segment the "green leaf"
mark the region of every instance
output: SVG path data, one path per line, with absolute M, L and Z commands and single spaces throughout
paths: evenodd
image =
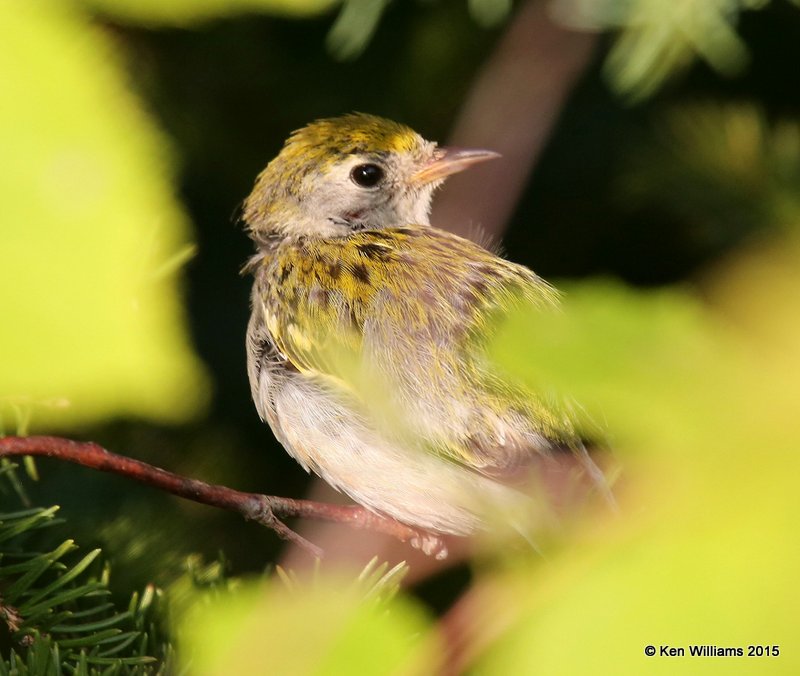
M 51 626 L 50 630 L 64 633 L 86 633 L 101 630 L 122 622 L 127 619 L 132 617 L 132 613 L 128 612 L 124 612 L 103 619 L 96 622 L 79 624 L 65 625 L 67 624 Z
M 591 2 L 580 0 L 556 0 L 556 13 L 565 21 L 582 29 L 617 30 L 619 34 L 607 58 L 604 70 L 613 87 L 632 101 L 652 95 L 670 78 L 686 70 L 699 57 L 725 76 L 737 75 L 747 65 L 749 57 L 746 47 L 736 30 L 740 13 L 747 10 L 760 9 L 767 5 L 769 0 L 683 0 L 679 2 L 667 2 L 663 0 L 598 0 Z
M 0 568 L 0 575 L 10 575 L 18 572 L 27 571 L 18 580 L 8 587 L 5 593 L 6 598 L 13 603 L 23 593 L 29 589 L 44 572 L 52 568 L 53 564 L 69 552 L 77 548 L 73 541 L 67 540 L 50 553 L 40 555 L 21 564 Z
M 342 8 L 327 37 L 327 46 L 334 56 L 343 60 L 353 59 L 360 55 L 366 47 L 376 28 L 380 19 L 390 0 L 344 0 Z
M 21 607 L 31 612 L 37 602 L 73 581 L 95 560 L 100 553 L 101 549 L 95 549 L 85 556 L 74 566 L 67 572 L 60 576 L 53 582 L 35 594 Z
M 179 421 L 196 412 L 207 397 L 206 378 L 188 340 L 177 272 L 166 265 L 191 247 L 187 218 L 175 197 L 170 146 L 127 87 L 125 73 L 112 42 L 69 2 L 0 2 L 0 36 L 4 46 L 0 59 L 0 143 L 6 160 L 0 176 L 0 245 L 4 262 L 0 269 L 0 288 L 4 288 L 4 328 L 0 335 L 0 419 L 27 407 L 33 428 L 56 422 L 61 426 L 92 422 L 114 415 L 139 415 L 167 421 Z
M 5 518 L 0 514 L 0 520 L 3 526 L 0 530 L 0 543 L 15 537 L 24 532 L 47 525 L 59 508 L 57 507 L 52 507 L 45 510 L 36 510 L 31 516 L 17 520 Z M 14 521 L 10 525 L 6 525 L 5 520 Z
M 478 628 L 487 617 L 508 627 L 474 666 L 475 673 L 674 673 L 745 673 L 776 670 L 790 674 L 800 670 L 800 654 L 784 648 L 795 643 L 796 612 L 800 599 L 796 578 L 800 563 L 800 492 L 796 489 L 800 468 L 797 383 L 800 379 L 800 239 L 795 235 L 764 244 L 719 266 L 705 286 L 704 303 L 683 288 L 642 293 L 614 283 L 586 283 L 570 288 L 562 316 L 528 315 L 518 317 L 503 331 L 497 354 L 508 370 L 517 371 L 530 387 L 548 387 L 577 397 L 595 419 L 603 420 L 626 471 L 618 488 L 620 514 L 583 520 L 571 533 L 568 545 L 545 561 L 531 560 L 484 580 L 469 611 Z M 742 647 L 743 657 L 690 658 L 689 645 Z M 756 665 L 745 653 L 749 644 L 778 645 L 783 652 Z M 647 645 L 684 647 L 686 658 L 646 657 Z
M 494 27 L 506 20 L 510 13 L 512 8 L 511 0 L 468 0 L 468 4 L 470 11 L 476 22 L 485 27 Z
M 108 601 L 109 566 L 104 565 L 98 580 L 90 576 L 90 567 L 100 554 L 98 549 L 67 565 L 63 562 L 77 546 L 69 539 L 52 551 L 41 554 L 27 551 L 24 545 L 28 533 L 54 523 L 53 516 L 57 508 L 24 510 L 0 515 L 0 536 L 4 541 L 3 561 L 14 563 L 0 567 L 0 586 L 4 591 L 0 604 L 0 613 L 19 644 L 15 650 L 0 658 L 0 674 L 13 673 L 18 676 L 68 673 L 111 674 L 135 674 L 156 673 L 149 667 L 156 659 L 153 654 L 165 657 L 164 668 L 174 660 L 172 648 L 159 635 L 158 601 L 162 596 L 154 589 L 148 586 L 139 602 L 139 595 L 134 595 L 127 609 L 115 613 L 115 605 Z M 23 604 L 17 600 L 29 597 Z
M 430 632 L 430 622 L 419 606 L 403 595 L 381 604 L 366 600 L 352 582 L 321 575 L 313 584 L 305 583 L 289 591 L 278 581 L 262 585 L 250 584 L 209 604 L 199 604 L 181 620 L 182 656 L 186 668 L 196 675 L 226 673 L 305 673 L 328 674 L 359 673 L 435 673 L 437 668 L 437 642 Z
M 71 588 L 67 591 L 63 591 L 51 597 L 46 598 L 35 605 L 27 604 L 23 605 L 20 610 L 25 614 L 28 622 L 33 623 L 39 622 L 47 615 L 52 612 L 52 608 L 61 605 L 78 598 L 91 598 L 92 594 L 99 591 L 105 591 L 104 585 L 98 582 L 92 582 L 76 588 Z M 65 613 L 49 619 L 54 622 L 58 622 L 63 621 L 70 613 Z
M 110 639 L 115 638 L 122 633 L 120 629 L 116 628 L 106 629 L 91 636 L 81 637 L 69 639 L 62 639 L 58 642 L 62 648 L 96 646 Z

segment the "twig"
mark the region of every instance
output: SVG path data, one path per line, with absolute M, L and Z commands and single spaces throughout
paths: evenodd
M 59 437 L 45 436 L 13 437 L 0 438 L 0 457 L 33 455 L 55 458 L 105 472 L 118 474 L 189 500 L 239 513 L 246 519 L 255 521 L 272 529 L 282 538 L 299 546 L 312 555 L 321 558 L 324 551 L 285 525 L 280 519 L 297 517 L 344 523 L 352 527 L 375 530 L 390 535 L 440 559 L 447 557 L 447 550 L 442 539 L 434 534 L 411 527 L 389 518 L 383 517 L 357 505 L 337 505 L 243 492 L 223 486 L 210 484 L 170 472 L 144 462 L 112 453 L 93 442 L 79 442 Z

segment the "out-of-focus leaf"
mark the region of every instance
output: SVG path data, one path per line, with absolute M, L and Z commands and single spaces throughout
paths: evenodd
M 0 415 L 33 406 L 33 426 L 53 420 L 60 425 L 84 423 L 112 415 L 131 414 L 178 421 L 196 411 L 208 394 L 205 376 L 188 340 L 182 314 L 177 266 L 191 248 L 186 218 L 172 192 L 168 146 L 125 85 L 125 76 L 108 41 L 65 3 L 31 2 L 0 4 L 0 35 L 3 45 L 0 66 L 0 142 L 4 159 L 0 175 L 0 235 L 3 329 L 0 338 Z
M 353 59 L 360 55 L 366 47 L 373 34 L 384 11 L 390 0 L 344 0 L 343 6 L 327 37 L 327 47 L 334 56 L 343 60 Z
M 279 581 L 258 585 L 247 585 L 208 604 L 199 604 L 185 616 L 180 625 L 181 653 L 191 673 L 198 675 L 231 673 L 340 674 L 352 673 L 395 674 L 435 673 L 440 652 L 430 630 L 430 623 L 424 611 L 403 595 L 379 602 L 364 597 L 353 583 L 324 576 L 309 584 L 288 589 Z
M 683 454 L 672 460 L 663 455 L 647 469 L 629 478 L 641 486 L 623 502 L 623 517 L 615 526 L 599 529 L 577 542 L 568 555 L 503 581 L 502 587 L 513 601 L 504 609 L 483 606 L 476 611 L 486 617 L 517 613 L 511 629 L 486 657 L 482 673 L 677 673 L 796 673 L 800 660 L 791 647 L 795 641 L 794 618 L 800 595 L 794 582 L 800 559 L 796 524 L 800 514 L 796 486 L 798 462 L 767 448 L 766 457 L 753 458 L 754 448 L 743 444 L 723 449 L 734 458 L 727 464 L 720 447 L 710 448 L 687 438 L 685 442 L 700 460 L 683 464 Z M 734 657 L 689 657 L 689 645 L 742 648 L 744 655 Z M 647 645 L 683 647 L 686 657 L 645 656 Z M 780 645 L 781 657 L 747 657 L 747 645 Z M 707 452 L 718 463 L 715 469 L 703 456 Z
M 735 30 L 740 11 L 763 8 L 769 0 L 683 0 L 672 2 L 661 0 L 555 0 L 556 14 L 565 22 L 585 29 L 600 30 L 613 29 L 619 31 L 619 35 L 607 58 L 605 70 L 614 88 L 634 100 L 648 96 L 658 89 L 667 79 L 684 70 L 698 57 L 724 75 L 737 74 L 748 62 L 747 49 Z
M 576 400 L 591 419 L 604 421 L 614 434 L 637 440 L 648 440 L 656 428 L 664 427 L 679 436 L 681 423 L 694 424 L 689 420 L 676 422 L 668 405 L 683 388 L 692 386 L 699 364 L 710 370 L 724 370 L 727 351 L 732 350 L 713 320 L 704 313 L 698 301 L 689 294 L 678 290 L 638 292 L 613 281 L 599 281 L 564 288 L 566 292 L 562 309 L 546 313 L 536 309 L 518 313 L 502 326 L 495 344 L 497 360 L 505 370 L 522 378 L 533 391 L 550 393 L 556 398 L 568 396 Z
M 479 659 L 479 673 L 701 673 L 795 673 L 800 667 L 794 629 L 800 591 L 795 583 L 800 560 L 800 494 L 796 485 L 800 467 L 797 382 L 800 378 L 800 243 L 791 237 L 750 252 L 718 269 L 704 305 L 682 290 L 642 293 L 611 285 L 574 287 L 569 293 L 563 316 L 521 316 L 502 335 L 497 354 L 507 368 L 521 372 L 528 385 L 572 392 L 596 417 L 605 414 L 628 473 L 617 487 L 622 511 L 617 518 L 586 523 L 562 556 L 491 578 L 474 613 L 474 622 L 493 615 L 512 628 Z M 692 645 L 740 649 L 743 655 L 690 657 Z M 685 656 L 666 657 L 660 647 L 684 648 Z M 782 651 L 778 657 L 762 654 L 766 645 Z M 760 656 L 746 656 L 750 645 L 760 646 Z M 646 657 L 645 647 L 655 646 L 656 656 Z
M 260 12 L 283 16 L 300 17 L 312 16 L 321 13 L 338 4 L 341 0 L 170 0 L 166 2 L 158 0 L 78 0 L 83 4 L 90 8 L 121 21 L 149 25 L 173 25 L 184 26 L 215 19 L 248 13 Z
M 471 14 L 478 23 L 483 26 L 488 27 L 496 26 L 506 19 L 510 13 L 512 8 L 512 4 L 510 0 L 469 0 L 468 4 Z

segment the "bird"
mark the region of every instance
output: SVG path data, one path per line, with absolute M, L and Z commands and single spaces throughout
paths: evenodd
M 499 320 L 514 310 L 547 311 L 559 306 L 559 292 L 528 268 L 510 261 L 477 243 L 430 225 L 432 197 L 448 176 L 500 156 L 491 150 L 448 147 L 427 140 L 406 125 L 370 114 L 354 113 L 317 120 L 291 133 L 279 153 L 258 176 L 241 215 L 256 252 L 242 270 L 252 275 L 251 314 L 246 336 L 247 369 L 254 406 L 285 449 L 305 468 L 371 511 L 431 533 L 464 536 L 492 528 L 499 519 L 517 522 L 530 506 L 530 496 L 506 476 L 563 447 L 573 451 L 592 478 L 602 483 L 602 474 L 590 458 L 569 415 L 546 396 L 531 391 L 494 365 L 487 351 Z

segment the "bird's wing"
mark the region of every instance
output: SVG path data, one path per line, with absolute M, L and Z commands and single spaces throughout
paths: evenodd
M 281 248 L 266 264 L 263 297 L 266 322 L 278 349 L 298 371 L 356 395 L 366 416 L 418 445 L 485 472 L 513 465 L 537 448 L 572 434 L 569 424 L 559 413 L 493 370 L 485 354 L 485 347 L 501 315 L 522 304 L 540 308 L 555 306 L 558 294 L 527 268 L 505 261 L 470 241 L 430 227 L 415 226 L 357 232 L 346 238 L 294 243 Z

